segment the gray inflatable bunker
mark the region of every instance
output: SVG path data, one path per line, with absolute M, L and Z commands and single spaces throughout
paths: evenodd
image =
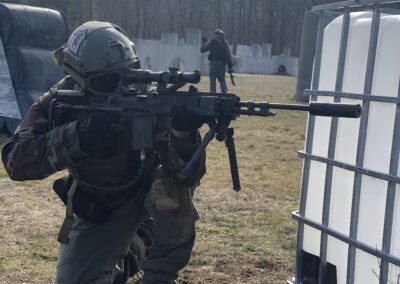
M 68 27 L 68 23 L 64 15 L 57 11 L 45 8 L 14 4 L 4 3 L 0 3 L 0 32 L 3 43 L 5 46 L 16 45 L 21 45 L 51 49 L 54 49 L 62 45 L 67 39 L 69 30 Z
M 31 104 L 41 95 L 60 80 L 64 75 L 63 71 L 53 62 L 50 53 L 67 41 L 69 33 L 69 27 L 67 19 L 61 12 L 45 8 L 6 3 L 0 3 L 0 34 L 4 47 L 11 77 L 18 105 L 22 118 L 24 117 Z M 2 129 L 6 128 L 10 134 L 14 132 L 20 120 L 12 118 L 3 118 L 5 124 Z
M 63 72 L 53 61 L 50 55 L 52 50 L 21 46 L 12 46 L 5 49 L 10 74 L 16 91 L 25 90 L 33 90 L 46 91 L 63 77 Z

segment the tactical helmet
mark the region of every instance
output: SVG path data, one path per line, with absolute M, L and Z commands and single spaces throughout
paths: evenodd
M 214 34 L 218 35 L 225 36 L 225 32 L 222 30 L 218 28 L 217 28 L 214 33 Z
M 102 75 L 117 74 L 114 72 L 130 66 L 135 67 L 139 63 L 134 45 L 126 35 L 124 31 L 118 26 L 107 22 L 91 21 L 85 23 L 74 30 L 69 38 L 67 43 L 53 53 L 54 57 L 63 70 L 74 78 L 83 89 L 91 89 L 90 80 Z M 115 91 L 108 83 L 108 88 L 105 92 Z M 105 77 L 96 82 L 104 82 Z M 116 79 L 115 75 L 112 78 Z

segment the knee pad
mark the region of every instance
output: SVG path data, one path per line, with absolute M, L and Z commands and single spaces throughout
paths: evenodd
M 156 215 L 161 214 L 165 214 L 172 215 L 176 217 L 181 217 L 196 216 L 196 220 L 199 217 L 192 201 L 193 191 L 194 193 L 194 187 L 189 187 L 182 183 L 176 181 L 172 178 L 166 175 L 165 171 L 161 169 L 156 175 L 156 177 L 151 187 L 148 198 L 150 203 L 153 210 Z

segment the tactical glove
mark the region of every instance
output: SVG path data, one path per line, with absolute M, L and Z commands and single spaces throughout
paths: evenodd
M 205 122 L 201 115 L 198 114 L 190 110 L 185 106 L 177 106 L 172 108 L 173 115 L 172 118 L 171 124 L 174 129 L 180 131 L 194 131 L 200 128 L 203 124 Z
M 204 44 L 208 42 L 208 38 L 204 36 L 201 38 L 201 42 Z
M 112 115 L 106 113 L 98 112 L 93 112 L 90 116 L 89 120 L 85 122 L 79 122 L 78 127 L 79 145 L 81 150 L 87 153 L 99 153 L 103 157 L 110 157 L 116 153 L 117 144 L 116 137 L 116 133 L 113 125 L 118 118 Z
M 231 68 L 229 68 L 227 72 L 230 74 L 234 73 L 234 70 Z

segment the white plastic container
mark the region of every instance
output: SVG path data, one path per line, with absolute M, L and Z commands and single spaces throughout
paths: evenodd
M 398 97 L 400 73 L 400 16 L 381 14 L 378 41 L 371 96 Z M 363 168 L 372 170 L 380 173 L 389 174 L 391 156 L 400 153 L 391 153 L 396 109 L 396 103 L 370 102 L 368 124 L 366 130 L 365 147 Z M 362 175 L 357 240 L 378 250 L 382 250 L 382 244 L 388 182 L 374 177 Z M 342 92 L 363 94 L 372 20 L 372 12 L 352 12 L 350 18 L 350 24 L 343 81 Z M 333 167 L 331 199 L 329 210 L 329 222 L 328 227 L 349 237 L 354 180 L 355 172 L 339 167 Z M 333 21 L 325 28 L 319 85 L 319 91 L 335 91 L 336 76 L 343 20 L 342 15 Z M 326 169 L 326 163 L 311 161 L 306 204 L 305 217 L 321 225 L 322 219 Z M 360 119 L 339 118 L 334 159 L 350 165 L 356 165 L 356 157 L 359 137 Z M 380 264 L 381 259 L 357 249 L 355 262 L 354 283 L 379 283 Z M 337 283 L 346 283 L 348 259 L 348 244 L 329 236 L 327 247 L 327 261 L 337 267 Z M 331 118 L 316 117 L 312 152 L 311 154 L 327 158 L 330 135 Z M 400 191 L 397 185 L 395 209 L 392 236 L 391 255 L 400 258 Z M 303 250 L 320 257 L 321 232 L 306 225 L 304 229 Z M 398 283 L 399 268 L 390 265 L 388 283 Z M 318 102 L 333 102 L 333 97 L 319 97 Z M 341 99 L 342 103 L 362 103 L 362 101 L 351 99 Z

